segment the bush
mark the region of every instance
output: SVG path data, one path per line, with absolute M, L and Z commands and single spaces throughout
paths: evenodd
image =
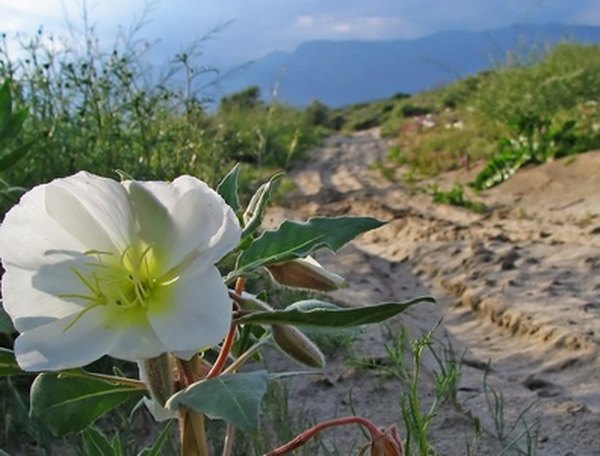
M 404 117 L 413 117 L 426 115 L 431 113 L 432 109 L 428 107 L 416 105 L 410 103 L 404 104 L 401 109 L 401 112 Z

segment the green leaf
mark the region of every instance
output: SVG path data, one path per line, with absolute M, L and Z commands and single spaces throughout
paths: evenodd
M 19 132 L 28 114 L 27 109 L 21 109 L 20 111 L 11 114 L 0 126 L 0 142 L 6 140 L 10 140 L 16 136 Z
M 173 421 L 169 421 L 163 428 L 152 446 L 144 449 L 138 453 L 138 456 L 160 456 L 165 453 L 162 450 L 165 444 L 169 439 L 171 427 Z
M 105 414 L 119 405 L 131 399 L 140 399 L 144 391 L 140 389 L 116 384 L 98 379 L 65 376 L 60 374 L 43 373 L 37 376 L 32 385 L 30 393 L 31 399 L 30 414 L 44 422 L 55 435 L 64 435 L 68 433 L 81 431 Z
M 11 167 L 24 157 L 29 151 L 33 143 L 32 142 L 28 142 L 10 151 L 5 153 L 0 156 L 0 172 L 8 169 Z
M 167 407 L 175 411 L 181 406 L 186 406 L 204 413 L 211 418 L 224 420 L 249 433 L 255 433 L 259 427 L 259 413 L 260 403 L 267 389 L 268 375 L 266 371 L 262 370 L 253 372 L 224 375 L 192 384 L 187 388 L 171 397 L 167 403 Z
M 240 169 L 239 163 L 234 166 L 218 185 L 216 190 L 223 198 L 228 205 L 236 212 L 240 209 L 240 206 L 238 194 L 238 181 Z
M 8 80 L 5 81 L 0 88 L 0 130 L 3 130 L 3 125 L 7 122 L 11 115 L 12 109 L 12 103 L 10 89 Z
M 265 210 L 278 181 L 283 177 L 284 173 L 277 173 L 266 183 L 262 184 L 251 199 L 243 216 L 244 223 L 245 225 L 242 234 L 242 239 L 250 235 L 261 225 Z
M 0 306 L 0 333 L 10 333 L 14 332 L 14 328 L 11 319 L 1 305 Z
M 115 454 L 115 452 L 110 439 L 98 429 L 94 427 L 89 427 L 83 431 L 81 435 L 83 444 L 83 448 L 85 456 L 110 456 Z
M 519 169 L 530 161 L 530 156 L 518 152 L 506 151 L 493 157 L 480 173 L 477 175 L 475 180 L 469 185 L 478 190 L 485 190 L 500 184 L 512 176 Z
M 21 370 L 18 365 L 13 351 L 6 349 L 0 347 L 0 375 L 13 375 L 24 374 L 24 371 Z
M 381 322 L 403 312 L 413 305 L 422 302 L 436 303 L 434 299 L 428 296 L 422 296 L 408 301 L 400 302 L 387 302 L 359 307 L 342 308 L 331 303 L 315 300 L 299 301 L 282 310 L 264 311 L 258 311 L 236 318 L 235 322 L 239 324 L 247 323 L 260 324 L 285 324 L 301 326 L 327 328 L 341 328 Z
M 281 262 L 304 257 L 320 247 L 327 247 L 334 252 L 361 233 L 380 227 L 385 223 L 370 217 L 337 217 L 333 218 L 321 217 L 315 217 L 304 223 L 293 222 L 286 220 L 275 231 L 266 231 L 259 237 L 253 241 L 240 257 L 238 263 L 239 273 L 250 271 L 262 265 Z

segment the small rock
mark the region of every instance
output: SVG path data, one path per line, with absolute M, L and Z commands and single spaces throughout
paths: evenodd
M 516 262 L 520 257 L 519 253 L 515 250 L 513 249 L 506 254 L 501 257 L 500 259 L 501 269 L 504 270 L 511 270 L 515 268 L 515 264 Z

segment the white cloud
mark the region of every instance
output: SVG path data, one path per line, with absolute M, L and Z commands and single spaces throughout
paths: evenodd
M 362 17 L 326 14 L 322 15 L 301 15 L 294 20 L 290 31 L 291 35 L 308 40 L 313 39 L 331 39 L 348 38 L 374 40 L 378 39 L 409 38 L 417 36 L 422 33 L 418 26 L 399 16 L 366 16 Z
M 317 22 L 313 16 L 306 15 L 302 15 L 297 18 L 294 24 L 296 26 L 300 28 L 313 28 Z
M 354 31 L 353 26 L 348 23 L 336 23 L 332 24 L 331 29 L 332 31 L 338 34 L 348 34 Z

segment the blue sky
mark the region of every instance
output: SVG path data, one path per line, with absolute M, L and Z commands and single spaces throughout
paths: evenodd
M 594 0 L 166 0 L 158 1 L 128 0 L 111 1 L 87 0 L 90 19 L 101 38 L 108 40 L 114 37 L 119 25 L 127 29 L 141 16 L 148 4 L 147 23 L 137 36 L 153 43 L 157 55 L 172 55 L 221 24 L 231 23 L 204 45 L 204 54 L 208 64 L 223 66 L 244 62 L 264 55 L 273 50 L 292 50 L 301 42 L 319 39 L 367 39 L 371 40 L 405 38 L 414 38 L 445 30 L 479 30 L 504 26 L 519 22 L 537 23 L 560 22 L 570 24 L 600 25 L 600 0 Z M 0 0 L 0 31 L 11 36 L 18 32 L 33 33 L 42 24 L 46 31 L 64 34 L 69 21 L 77 27 L 81 26 L 82 0 Z

